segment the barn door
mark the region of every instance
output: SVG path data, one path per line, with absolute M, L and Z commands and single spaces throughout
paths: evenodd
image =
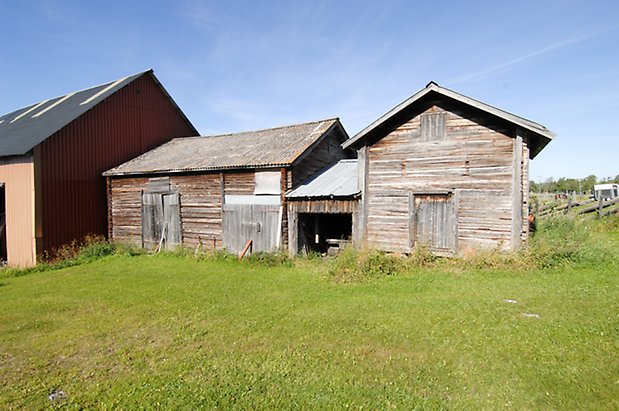
M 457 220 L 454 194 L 418 194 L 409 196 L 409 206 L 411 214 L 411 225 L 410 230 L 411 246 L 417 244 L 426 247 L 430 250 L 442 254 L 452 254 L 456 252 L 457 238 L 456 224 Z
M 166 249 L 173 249 L 181 243 L 180 201 L 178 193 L 142 193 L 142 243 L 144 248 L 151 250 L 156 249 L 159 243 L 162 242 L 162 247 Z
M 252 252 L 265 251 L 274 251 L 278 246 L 279 234 L 278 236 L 280 213 L 280 206 L 271 204 L 224 204 L 223 229 L 223 237 L 224 247 L 229 251 L 235 253 L 240 253 L 249 240 L 253 240 Z

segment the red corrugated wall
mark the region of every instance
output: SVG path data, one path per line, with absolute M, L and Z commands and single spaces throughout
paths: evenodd
M 40 219 L 38 232 L 43 234 L 36 252 L 49 251 L 89 234 L 107 235 L 107 210 L 106 187 L 102 172 L 131 159 L 175 137 L 195 135 L 195 131 L 169 100 L 150 73 L 146 73 L 102 102 L 60 131 L 39 145 L 35 150 L 37 179 L 36 196 L 40 196 L 37 202 Z

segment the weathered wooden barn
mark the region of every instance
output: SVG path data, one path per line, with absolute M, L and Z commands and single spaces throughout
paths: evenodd
M 108 185 L 109 237 L 115 241 L 133 244 L 151 249 L 158 247 L 172 248 L 182 244 L 190 247 L 225 248 L 232 252 L 240 252 L 251 239 L 253 251 L 270 251 L 286 246 L 288 239 L 288 220 L 286 191 L 297 187 L 317 171 L 341 159 L 354 156 L 354 150 L 345 150 L 340 146 L 348 137 L 338 118 L 256 131 L 209 137 L 178 138 L 104 173 Z
M 157 79 L 151 70 L 108 83 L 43 101 L 7 114 L 0 117 L 0 225 L 0 258 L 15 266 L 28 266 L 36 264 L 37 256 L 89 234 L 107 234 L 106 187 L 102 172 L 176 137 L 194 135 L 198 133 Z
M 369 246 L 387 251 L 409 253 L 419 243 L 437 254 L 452 255 L 469 249 L 488 248 L 517 249 L 528 237 L 527 215 L 528 203 L 529 160 L 535 157 L 553 137 L 553 133 L 543 126 L 432 83 L 388 112 L 343 144 L 343 148 L 353 148 L 358 151 L 359 181 L 361 200 L 355 231 Z

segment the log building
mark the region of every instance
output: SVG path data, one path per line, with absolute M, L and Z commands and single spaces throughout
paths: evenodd
M 148 248 L 173 248 L 181 244 L 190 247 L 223 248 L 238 254 L 251 239 L 253 251 L 272 251 L 288 244 L 288 220 L 286 191 L 295 188 L 319 170 L 341 159 L 354 156 L 354 151 L 342 149 L 341 144 L 349 138 L 339 120 L 337 118 L 263 130 L 216 136 L 180 138 L 174 140 L 104 173 L 107 179 L 108 190 L 109 238 L 115 241 L 129 243 Z
M 343 148 L 355 148 L 358 153 L 358 175 L 361 200 L 357 231 L 360 240 L 380 250 L 408 253 L 418 244 L 427 247 L 436 254 L 453 255 L 468 249 L 489 248 L 517 250 L 528 237 L 527 211 L 529 206 L 529 160 L 535 157 L 553 137 L 553 133 L 541 125 L 457 93 L 431 82 L 426 87 L 385 114 L 343 144 Z

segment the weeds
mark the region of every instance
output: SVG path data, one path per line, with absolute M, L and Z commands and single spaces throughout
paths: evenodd
M 25 275 L 30 273 L 61 269 L 89 263 L 108 256 L 115 255 L 121 255 L 132 256 L 144 254 L 144 250 L 134 246 L 109 242 L 100 236 L 88 235 L 81 242 L 73 241 L 69 244 L 59 248 L 52 253 L 46 253 L 38 257 L 40 262 L 35 267 L 21 268 L 7 268 L 1 271 L 0 277 L 15 277 Z
M 287 266 L 292 265 L 292 261 L 286 252 L 280 251 L 274 252 L 261 252 L 253 253 L 248 256 L 246 260 L 250 263 L 254 263 L 263 266 L 271 267 L 278 266 Z
M 358 249 L 351 247 L 347 247 L 331 261 L 327 270 L 327 276 L 337 282 L 357 282 L 380 277 L 397 275 L 407 270 L 407 259 L 400 255 L 391 254 L 372 249 Z
M 602 264 L 617 264 L 617 243 L 619 239 L 619 215 L 602 220 L 583 221 L 568 215 L 545 218 L 540 221 L 536 235 L 530 238 L 529 245 L 517 252 L 508 252 L 499 247 L 488 250 L 468 250 L 455 258 L 444 258 L 435 256 L 425 247 L 416 247 L 412 253 L 405 257 L 367 249 L 363 250 L 347 249 L 330 262 L 326 275 L 335 282 L 358 282 L 380 277 L 394 275 L 407 271 L 414 271 L 422 268 L 460 271 L 483 270 L 501 270 L 513 272 L 530 272 L 537 270 L 582 266 L 587 267 Z
M 595 228 L 600 222 L 592 221 L 583 221 L 570 216 L 559 216 L 540 220 L 538 233 L 531 239 L 527 248 L 523 253 L 523 257 L 527 258 L 538 268 L 542 269 L 567 265 L 587 265 L 598 264 L 602 262 L 611 262 L 616 260 L 616 254 L 608 244 L 604 242 L 604 234 Z
M 599 264 L 617 264 L 619 236 L 619 216 L 613 216 L 600 220 L 581 220 L 568 215 L 540 219 L 536 235 L 530 238 L 528 246 L 517 252 L 506 252 L 499 247 L 489 250 L 470 250 L 454 258 L 443 258 L 435 256 L 425 247 L 416 247 L 412 253 L 406 256 L 387 253 L 367 248 L 359 249 L 348 247 L 337 256 L 323 264 L 320 254 L 312 254 L 292 260 L 283 250 L 272 253 L 258 252 L 250 255 L 244 260 L 244 264 L 254 264 L 267 267 L 298 265 L 317 266 L 330 279 L 336 282 L 358 282 L 422 269 L 467 270 L 505 270 L 515 272 L 528 272 L 533 270 L 572 266 L 591 266 Z M 59 269 L 91 262 L 110 255 L 136 256 L 147 252 L 134 246 L 109 242 L 99 236 L 88 236 L 81 242 L 74 241 L 54 252 L 53 257 L 45 255 L 40 258 L 43 262 L 34 267 L 23 269 L 6 268 L 0 271 L 2 277 L 20 276 L 28 273 Z M 172 251 L 166 251 L 161 254 L 204 261 L 236 261 L 236 256 L 224 250 L 217 249 L 196 253 L 185 246 Z

